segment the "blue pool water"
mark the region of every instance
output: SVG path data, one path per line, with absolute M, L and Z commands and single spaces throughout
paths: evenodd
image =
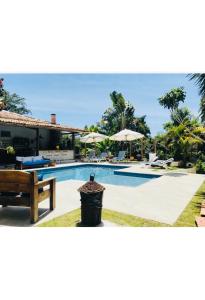
M 58 181 L 73 180 L 77 180 L 88 181 L 91 173 L 95 173 L 95 180 L 100 183 L 110 184 L 115 185 L 135 187 L 155 178 L 159 177 L 159 175 L 153 175 L 134 173 L 129 173 L 125 175 L 120 171 L 126 167 L 118 166 L 112 166 L 96 165 L 86 164 L 88 165 L 73 166 L 63 167 L 51 169 L 38 170 L 38 174 L 42 174 L 44 179 L 51 177 L 56 177 L 57 182 Z

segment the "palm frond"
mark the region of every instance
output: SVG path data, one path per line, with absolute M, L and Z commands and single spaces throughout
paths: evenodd
M 200 96 L 205 97 L 205 73 L 197 73 L 193 74 L 189 74 L 188 77 L 191 79 L 189 80 L 194 80 L 196 84 L 199 88 L 199 94 Z

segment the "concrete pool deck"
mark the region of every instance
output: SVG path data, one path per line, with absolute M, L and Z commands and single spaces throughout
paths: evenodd
M 175 223 L 175 222 L 192 198 L 205 179 L 205 175 L 191 174 L 183 172 L 165 171 L 167 170 L 154 171 L 150 169 L 137 166 L 129 166 L 129 169 L 123 169 L 123 172 L 134 172 L 146 174 L 152 174 L 163 175 L 136 187 L 117 186 L 115 185 L 103 184 L 106 188 L 103 201 L 103 207 L 120 212 L 129 214 L 147 219 L 153 220 L 171 225 Z M 49 206 L 47 201 L 42 202 L 39 207 L 40 214 L 45 212 L 45 216 L 36 225 L 45 222 L 80 207 L 80 196 L 77 190 L 85 181 L 71 180 L 67 181 L 57 182 L 56 195 L 56 209 L 48 214 L 46 210 Z M 10 207 L 6 208 L 0 208 L 0 226 L 30 226 L 29 221 L 29 210 L 25 208 L 15 208 Z M 77 164 L 68 164 L 72 166 Z

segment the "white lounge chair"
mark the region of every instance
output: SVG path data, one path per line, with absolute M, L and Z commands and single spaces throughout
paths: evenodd
M 166 160 L 159 160 L 155 161 L 150 164 L 152 168 L 153 167 L 167 168 L 168 164 L 169 164 L 175 160 L 172 158 L 170 158 Z
M 94 162 L 97 162 L 106 161 L 106 159 L 108 155 L 106 152 L 102 152 L 99 157 L 95 157 L 91 160 Z
M 158 155 L 157 157 L 156 153 L 151 153 L 150 151 L 149 155 L 149 159 L 148 163 L 151 163 L 157 160 L 158 159 Z
M 119 151 L 118 156 L 113 158 L 112 161 L 114 162 L 123 161 L 125 158 L 126 151 Z
M 149 153 L 149 161 L 141 163 L 143 164 L 141 165 L 151 165 L 151 163 L 152 163 L 156 161 L 157 161 L 158 157 L 156 154 L 157 153 Z
M 158 157 L 156 154 L 157 153 L 149 153 L 149 161 L 145 162 L 143 162 L 139 163 L 139 166 L 142 167 L 150 166 L 153 162 L 157 161 Z
M 90 162 L 95 160 L 96 159 L 95 152 L 94 151 L 90 151 L 87 158 L 89 160 L 87 161 L 91 161 Z

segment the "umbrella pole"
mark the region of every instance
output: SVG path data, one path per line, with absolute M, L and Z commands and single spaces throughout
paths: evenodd
M 131 140 L 130 142 L 130 158 L 132 154 L 131 151 L 132 153 L 131 149 L 132 151 L 131 146 Z
M 86 146 L 86 142 L 85 144 L 85 149 L 84 147 L 85 151 L 85 158 L 86 156 L 86 151 L 87 153 L 86 149 L 87 151 Z
M 155 139 L 153 145 L 154 143 L 154 153 L 158 152 L 157 151 L 157 141 Z
M 129 148 L 128 144 L 129 146 L 127 139 L 127 134 L 126 137 L 126 147 L 127 153 L 127 157 L 128 159 L 129 152 Z
M 144 160 L 144 142 L 142 138 L 141 143 L 141 159 Z

